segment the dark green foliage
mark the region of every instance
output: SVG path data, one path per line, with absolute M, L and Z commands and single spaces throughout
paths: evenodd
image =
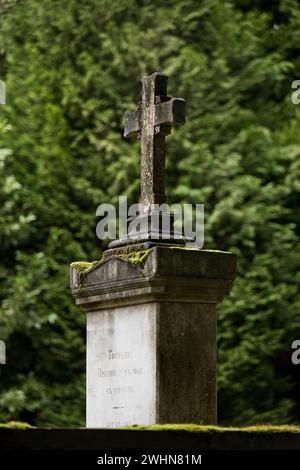
M 8 92 L 7 105 L 0 108 L 1 135 L 0 152 L 0 260 L 1 339 L 7 340 L 8 365 L 1 367 L 0 421 L 23 420 L 35 425 L 78 425 L 84 423 L 84 315 L 74 306 L 68 285 L 68 268 L 71 261 L 101 259 L 102 246 L 95 236 L 95 208 L 102 202 L 116 202 L 118 194 L 127 194 L 133 203 L 138 196 L 139 146 L 122 140 L 122 116 L 125 111 L 135 110 L 141 76 L 158 70 L 170 74 L 170 95 L 187 98 L 188 122 L 168 139 L 168 190 L 171 202 L 206 203 L 206 248 L 235 251 L 239 258 L 239 275 L 232 293 L 219 310 L 219 416 L 222 423 L 238 424 L 295 422 L 300 419 L 299 373 L 290 360 L 290 342 L 300 337 L 300 263 L 299 240 L 300 147 L 299 140 L 300 107 L 291 103 L 292 81 L 300 78 L 300 10 L 297 0 L 271 2 L 216 0 L 168 0 L 163 2 L 142 0 L 26 0 L 4 1 L 0 3 L 0 78 L 5 78 Z

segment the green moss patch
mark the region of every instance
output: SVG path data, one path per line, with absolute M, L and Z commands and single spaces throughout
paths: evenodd
M 78 275 L 79 287 L 83 287 L 86 274 L 96 267 L 99 266 L 110 259 L 118 259 L 122 261 L 127 262 L 135 266 L 143 266 L 147 259 L 149 255 L 153 250 L 153 247 L 146 250 L 137 251 L 133 251 L 126 253 L 121 248 L 119 253 L 117 252 L 112 255 L 107 256 L 104 251 L 103 257 L 100 260 L 91 262 L 81 261 L 71 263 L 71 267 L 75 269 Z M 200 251 L 199 249 L 190 247 L 170 246 L 169 248 L 173 250 Z M 226 253 L 228 252 L 216 250 L 200 250 L 205 252 Z
M 79 286 L 79 288 L 83 286 L 86 275 L 89 271 L 97 265 L 100 264 L 101 260 L 100 261 L 86 262 L 85 261 L 73 262 L 70 266 L 76 270 L 78 278 Z
M 239 427 L 226 427 L 210 425 L 184 424 L 157 424 L 155 425 L 135 425 L 122 428 L 123 430 L 142 431 L 148 430 L 153 431 L 157 431 L 186 432 L 190 433 L 213 434 L 218 433 L 218 434 L 234 432 L 239 432 L 247 434 L 300 434 L 300 426 L 296 425 L 265 425 L 267 424 Z M 0 428 L 21 429 L 19 430 L 34 429 L 38 429 L 24 422 L 12 421 L 5 423 L 0 423 Z
M 112 257 L 116 257 L 121 260 L 130 263 L 134 265 L 141 265 L 143 266 L 149 255 L 153 249 L 154 248 L 150 248 L 150 249 L 139 251 L 135 251 L 124 254 L 121 253 L 117 255 L 113 255 Z
M 216 433 L 234 432 L 253 433 L 285 433 L 300 434 L 300 426 L 294 425 L 260 425 L 241 427 L 227 427 L 208 425 L 184 424 L 165 424 L 161 425 L 157 424 L 157 425 L 142 426 L 138 425 L 134 426 L 126 427 L 126 429 L 131 430 L 140 430 L 163 431 L 185 432 L 200 433 L 209 433 L 207 434 Z
M 80 288 L 83 287 L 86 275 L 93 269 L 94 269 L 110 259 L 118 259 L 136 266 L 138 265 L 142 267 L 144 264 L 153 248 L 139 251 L 134 251 L 127 253 L 122 252 L 114 254 L 109 256 L 105 256 L 105 252 L 101 260 L 91 262 L 81 261 L 71 263 L 71 267 L 76 270 L 78 278 L 78 283 Z
M 202 249 L 190 247 L 182 246 L 171 246 L 168 248 L 175 250 L 195 251 L 199 252 L 200 251 L 206 253 L 221 253 L 226 254 L 230 253 L 230 252 L 218 250 L 206 249 Z
M 0 423 L 0 428 L 4 428 L 19 429 L 23 430 L 26 429 L 33 428 L 32 426 L 27 423 L 23 422 L 13 421 L 9 421 L 11 422 L 4 423 Z

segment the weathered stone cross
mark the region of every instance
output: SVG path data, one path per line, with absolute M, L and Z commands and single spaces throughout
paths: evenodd
M 143 91 L 141 104 L 136 112 L 129 112 L 125 114 L 125 125 L 124 138 L 141 138 L 141 190 L 140 203 L 144 206 L 144 211 L 149 211 L 150 204 L 161 204 L 166 201 L 165 190 L 165 138 L 171 131 L 171 127 L 185 123 L 185 100 L 178 98 L 171 98 L 167 96 L 167 86 L 168 76 L 156 72 L 142 80 Z

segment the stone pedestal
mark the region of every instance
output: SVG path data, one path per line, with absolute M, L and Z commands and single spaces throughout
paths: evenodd
M 230 290 L 235 276 L 236 262 L 235 256 L 229 253 L 156 246 L 139 258 L 113 255 L 93 267 L 83 275 L 71 268 L 71 288 L 77 304 L 87 313 L 87 427 L 118 427 L 135 424 L 174 423 L 195 423 L 216 424 L 216 307 Z

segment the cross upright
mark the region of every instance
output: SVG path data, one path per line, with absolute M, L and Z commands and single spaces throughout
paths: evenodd
M 151 204 L 161 204 L 166 202 L 165 187 L 165 137 L 171 133 L 171 127 L 185 123 L 185 100 L 180 98 L 171 98 L 167 96 L 167 85 L 168 77 L 160 73 L 156 72 L 142 79 L 142 99 L 138 111 L 125 113 L 125 125 L 124 138 L 141 138 L 141 189 L 140 202 L 145 212 L 149 212 Z

